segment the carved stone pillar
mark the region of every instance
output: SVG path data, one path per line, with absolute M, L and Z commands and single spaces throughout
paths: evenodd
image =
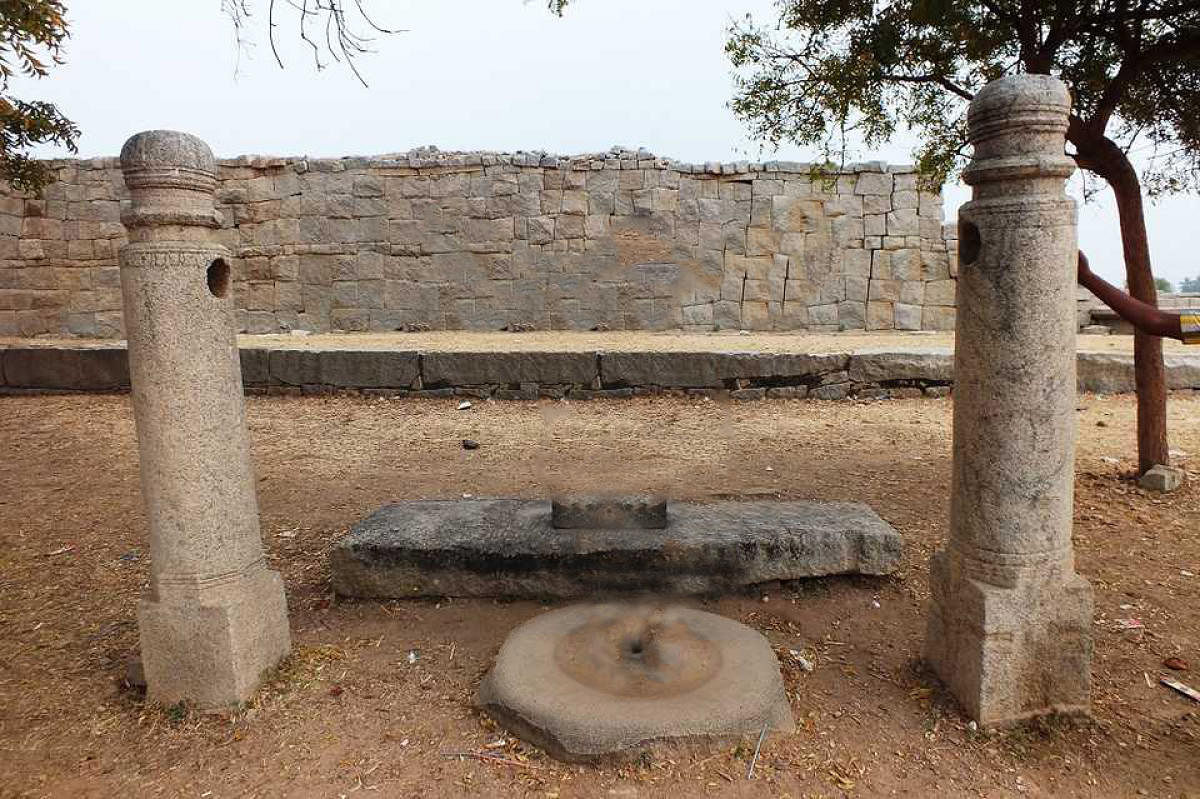
M 1048 75 L 1017 75 L 990 82 L 971 103 L 968 120 L 974 156 L 963 178 L 973 187 L 973 199 L 960 208 L 954 403 L 952 504 L 948 544 L 931 561 L 932 598 L 925 651 L 927 661 L 972 717 L 989 727 L 1052 712 L 1087 712 L 1090 702 L 1092 595 L 1090 585 L 1075 573 L 1071 540 L 1074 474 L 1076 378 L 1075 359 L 1076 207 L 1064 193 L 1064 183 L 1075 167 L 1063 151 L 1071 98 L 1064 84 Z
M 234 324 L 229 253 L 212 239 L 221 219 L 213 204 L 217 167 L 208 146 L 195 137 L 171 131 L 149 131 L 132 136 L 122 148 L 121 165 L 132 202 L 122 217 L 130 240 L 120 253 L 120 270 L 143 493 L 150 531 L 151 583 L 139 606 L 140 641 L 149 697 L 159 702 L 191 701 L 202 707 L 217 707 L 247 700 L 259 685 L 263 671 L 274 666 L 290 649 L 286 602 L 280 575 L 265 568 Z

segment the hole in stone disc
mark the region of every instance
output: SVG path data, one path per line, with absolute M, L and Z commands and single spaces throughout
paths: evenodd
M 978 258 L 981 247 L 981 238 L 979 230 L 973 223 L 959 219 L 959 262 L 964 265 L 972 265 Z
M 206 277 L 208 290 L 214 297 L 223 298 L 227 296 L 229 291 L 230 273 L 228 264 L 222 259 L 218 258 L 211 262 L 207 269 Z

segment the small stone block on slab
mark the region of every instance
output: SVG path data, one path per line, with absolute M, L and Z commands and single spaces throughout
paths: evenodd
M 649 495 L 619 496 L 583 495 L 568 497 L 564 496 L 553 498 L 551 516 L 552 526 L 557 529 L 583 529 L 588 528 L 611 529 L 664 529 L 667 525 L 667 504 L 665 498 Z

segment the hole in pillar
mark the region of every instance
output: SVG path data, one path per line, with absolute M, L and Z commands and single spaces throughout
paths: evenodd
M 975 224 L 959 219 L 959 263 L 965 265 L 972 265 L 978 258 L 981 247 L 981 239 L 979 230 Z
M 218 258 L 211 262 L 207 269 L 206 278 L 208 290 L 213 297 L 224 298 L 229 294 L 230 271 L 228 264 L 222 259 Z

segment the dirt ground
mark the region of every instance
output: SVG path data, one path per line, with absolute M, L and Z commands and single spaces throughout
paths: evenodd
M 848 331 L 837 333 L 738 331 L 691 333 L 676 331 L 546 331 L 512 332 L 451 330 L 418 332 L 352 333 L 238 335 L 239 345 L 251 348 L 329 348 L 439 351 L 503 352 L 524 351 L 723 351 L 803 353 L 847 352 L 868 349 L 953 349 L 954 332 L 914 331 Z M 1076 348 L 1082 352 L 1132 354 L 1132 335 L 1079 335 Z M 49 337 L 31 338 L 0 337 L 0 347 L 112 346 L 113 340 Z M 1168 339 L 1162 342 L 1167 355 L 1186 354 L 1189 349 L 1180 342 Z
M 1096 588 L 1094 719 L 1058 721 L 998 734 L 975 733 L 919 667 L 929 555 L 946 534 L 951 401 L 839 402 L 771 401 L 743 404 L 661 398 L 581 403 L 482 403 L 458 412 L 453 401 L 254 397 L 248 401 L 266 548 L 288 587 L 295 651 L 252 706 L 236 713 L 204 716 L 182 708 L 150 707 L 121 680 L 136 645 L 135 603 L 148 574 L 130 400 L 122 396 L 0 397 L 0 796 L 526 796 L 530 797 L 789 796 L 1200 796 L 1200 705 L 1157 684 L 1167 673 L 1200 688 L 1200 468 L 1185 489 L 1165 497 L 1148 494 L 1132 483 L 1133 399 L 1081 397 L 1075 540 L 1079 570 Z M 470 708 L 471 693 L 509 629 L 551 605 L 500 601 L 358 602 L 330 596 L 327 549 L 354 521 L 392 499 L 484 495 L 545 496 L 549 491 L 599 488 L 662 491 L 677 499 L 761 498 L 865 500 L 902 533 L 907 551 L 895 577 L 812 580 L 697 604 L 761 629 L 778 649 L 799 728 L 795 735 L 767 737 L 751 781 L 745 778 L 754 745 L 660 749 L 625 767 L 565 767 L 512 740 Z M 1179 463 L 1200 465 L 1200 397 L 1172 397 L 1169 422 Z M 1162 665 L 1167 657 L 1183 657 L 1191 668 L 1172 672 Z M 812 673 L 799 669 L 792 648 L 816 663 Z M 481 442 L 476 452 L 460 448 L 464 437 Z

